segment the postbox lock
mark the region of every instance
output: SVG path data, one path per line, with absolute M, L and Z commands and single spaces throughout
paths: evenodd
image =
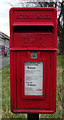
M 21 78 L 20 81 L 21 82 L 22 82 Z

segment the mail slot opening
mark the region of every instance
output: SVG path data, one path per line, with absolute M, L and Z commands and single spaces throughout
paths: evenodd
M 53 26 L 49 25 L 51 26 L 14 26 L 14 32 L 53 32 Z

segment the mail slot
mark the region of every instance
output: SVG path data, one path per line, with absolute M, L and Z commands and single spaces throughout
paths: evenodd
M 57 40 L 57 12 L 55 8 L 12 8 L 10 11 L 10 75 L 11 101 L 11 111 L 15 113 L 54 113 L 56 110 L 56 66 Z

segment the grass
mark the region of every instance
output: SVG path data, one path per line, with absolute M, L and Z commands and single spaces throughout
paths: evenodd
M 0 68 L 0 118 L 2 118 L 2 70 Z
M 10 111 L 10 66 L 9 65 L 5 67 L 2 69 L 2 118 L 25 118 L 26 117 L 26 113 L 25 115 L 23 114 L 15 114 Z M 56 113 L 52 114 L 40 114 L 40 117 L 43 118 L 62 118 L 62 57 L 63 56 L 59 55 L 57 57 L 57 94 L 56 109 Z

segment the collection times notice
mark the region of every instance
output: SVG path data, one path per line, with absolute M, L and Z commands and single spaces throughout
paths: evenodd
M 25 93 L 23 94 L 28 95 L 43 95 L 43 62 L 25 62 Z

